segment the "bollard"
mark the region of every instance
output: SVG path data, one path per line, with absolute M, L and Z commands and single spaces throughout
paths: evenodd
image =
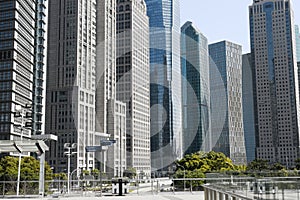
M 118 179 L 119 189 L 119 195 L 117 196 L 122 196 L 122 188 L 123 190 L 122 185 L 123 187 L 122 182 L 123 182 L 122 179 Z

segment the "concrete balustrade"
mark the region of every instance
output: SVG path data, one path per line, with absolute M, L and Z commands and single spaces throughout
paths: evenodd
M 235 194 L 233 190 L 233 192 L 225 191 L 223 191 L 219 189 L 209 185 L 204 185 L 204 194 L 205 200 L 252 200 L 252 198 L 244 196 L 239 194 Z

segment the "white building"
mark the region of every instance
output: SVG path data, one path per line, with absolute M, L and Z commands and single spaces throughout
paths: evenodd
M 96 125 L 96 131 L 110 134 L 111 138 L 116 139 L 118 142 L 108 149 L 107 156 L 107 161 L 102 170 L 107 172 L 108 176 L 114 177 L 117 176 L 122 176 L 126 165 L 126 125 L 117 127 L 120 122 L 123 118 L 123 114 L 118 108 L 121 106 L 124 111 L 126 110 L 126 105 L 116 100 L 116 1 L 106 0 L 97 1 L 97 41 L 96 52 L 97 56 L 96 65 Z M 125 136 L 120 137 L 120 132 L 124 133 Z M 101 162 L 105 163 L 104 160 Z
M 95 92 L 96 88 L 95 84 L 96 66 L 96 0 L 81 0 L 83 1 L 69 0 L 62 1 L 52 0 L 49 3 L 49 43 L 47 79 L 48 80 L 47 89 L 46 128 L 46 133 L 58 135 L 58 142 L 51 142 L 50 147 L 51 150 L 46 157 L 50 165 L 54 167 L 55 172 L 63 172 L 67 167 L 67 158 L 64 154 L 64 143 L 77 143 L 77 148 L 72 151 L 77 152 L 72 158 L 71 165 L 71 170 L 82 168 L 83 169 L 90 169 L 94 168 L 94 153 L 85 153 L 85 147 L 94 145 L 95 135 Z
M 150 76 L 149 72 L 150 68 L 149 57 L 149 25 L 146 7 L 144 0 L 133 0 L 127 1 L 117 0 L 117 72 L 117 98 L 118 100 L 126 103 L 126 114 L 127 120 L 126 124 L 127 140 L 127 167 L 135 168 L 138 174 L 142 173 L 150 176 L 151 172 L 151 167 L 150 136 Z

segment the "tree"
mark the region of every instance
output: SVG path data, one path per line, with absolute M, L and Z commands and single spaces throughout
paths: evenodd
M 278 171 L 281 170 L 285 170 L 286 169 L 285 166 L 284 166 L 280 163 L 277 163 L 273 164 L 270 168 L 270 170 L 274 170 Z
M 297 158 L 295 161 L 295 165 L 297 170 L 300 170 L 300 158 Z
M 21 159 L 20 180 L 22 181 L 26 181 L 26 184 L 20 184 L 20 192 L 24 191 L 25 187 L 27 193 L 34 192 L 37 188 L 38 190 L 38 185 L 40 166 L 40 162 L 34 158 L 32 157 L 24 157 Z M 18 168 L 19 158 L 17 157 L 6 156 L 6 157 L 1 158 L 0 163 L 0 180 L 3 181 L 17 181 L 18 173 Z M 45 164 L 45 180 L 52 180 L 52 171 L 50 167 L 46 162 Z M 6 184 L 6 192 L 12 192 L 16 190 L 16 184 L 12 184 L 10 185 Z M 47 191 L 48 187 L 47 183 L 46 185 L 45 183 L 45 191 Z
M 123 172 L 123 176 L 126 177 L 130 178 L 131 179 L 135 178 L 137 174 L 136 169 L 134 168 L 130 168 L 132 167 L 128 168 Z
M 247 169 L 247 171 L 259 171 L 268 170 L 270 169 L 269 162 L 266 160 L 260 159 L 256 159 L 254 160 L 248 164 Z
M 98 169 L 94 169 L 91 171 L 91 175 L 95 177 L 95 179 L 99 179 L 98 178 L 100 174 L 100 171 Z
M 177 173 L 174 174 L 174 178 L 205 178 L 205 174 L 203 173 L 201 169 L 196 169 L 192 171 L 188 170 L 190 171 L 181 170 L 181 169 L 175 172 Z M 199 187 L 205 182 L 201 180 L 195 180 L 191 181 L 186 181 L 185 185 L 187 189 L 191 187 L 191 182 L 193 188 L 198 187 Z M 185 181 L 180 180 L 176 180 L 174 184 L 175 184 L 176 188 L 183 188 L 184 182 Z
M 207 153 L 200 152 L 192 154 L 187 155 L 182 159 L 176 162 L 177 164 L 177 170 L 179 169 L 189 171 L 199 170 L 203 173 L 215 172 L 234 171 L 239 168 L 238 167 L 234 165 L 231 159 L 227 157 L 222 153 L 212 151 Z

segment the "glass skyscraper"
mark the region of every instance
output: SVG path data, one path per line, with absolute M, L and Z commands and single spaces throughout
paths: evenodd
M 267 160 L 271 163 L 280 163 L 290 167 L 294 166 L 294 160 L 299 157 L 299 97 L 296 55 L 296 51 L 294 24 L 292 5 L 290 0 L 254 0 L 252 5 L 249 8 L 250 34 L 251 40 L 251 49 L 252 57 L 255 69 L 255 98 L 254 102 L 255 108 L 255 121 L 257 133 L 256 150 L 257 158 Z
M 181 57 L 182 79 L 182 99 L 183 135 L 183 149 L 185 154 L 195 153 L 199 151 L 209 151 L 210 143 L 209 144 L 210 128 L 210 99 L 209 76 L 209 66 L 208 43 L 207 38 L 196 28 L 192 22 L 186 22 L 181 28 Z
M 297 25 L 295 25 L 295 30 L 296 44 L 297 58 L 297 62 L 300 62 L 300 37 L 299 26 Z
M 18 140 L 22 137 L 29 138 L 34 134 L 42 134 L 44 119 L 43 113 L 44 105 L 45 70 L 46 64 L 45 60 L 46 44 L 46 22 L 47 2 L 43 0 L 35 1 L 8 0 L 6 1 L 0 1 L 0 91 L 0 139 L 14 140 Z M 32 115 L 26 115 L 33 120 L 32 126 L 22 130 L 13 124 L 17 123 L 22 123 L 20 118 L 17 118 L 13 115 L 16 105 L 24 106 L 30 104 Z
M 254 160 L 256 155 L 255 153 L 256 143 L 255 139 L 256 133 L 255 135 L 254 105 L 254 96 L 253 84 L 255 80 L 255 78 L 253 74 L 254 72 L 254 68 L 252 63 L 251 54 L 252 53 L 247 53 L 249 54 L 244 54 L 242 57 L 242 91 L 243 97 L 242 95 L 243 101 L 243 115 L 244 131 L 245 141 L 247 160 L 248 163 Z
M 149 16 L 150 34 L 150 74 L 151 114 L 151 152 L 152 170 L 158 170 L 166 168 L 182 155 L 182 143 L 181 136 L 182 132 L 181 101 L 181 78 L 180 55 L 180 11 L 179 0 L 146 0 L 147 8 L 147 15 Z
M 235 164 L 246 164 L 246 154 L 244 138 L 243 113 L 242 102 L 242 48 L 241 46 L 228 41 L 223 41 L 209 45 L 210 65 L 211 111 L 212 136 L 211 137 L 212 150 L 223 153 L 232 159 Z

